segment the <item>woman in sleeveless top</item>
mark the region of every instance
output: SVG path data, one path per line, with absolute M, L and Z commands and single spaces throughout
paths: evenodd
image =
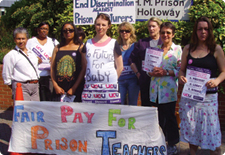
M 85 74 L 86 64 L 85 54 L 81 53 L 83 46 L 82 42 L 78 39 L 77 30 L 73 23 L 65 23 L 62 28 L 61 31 L 61 41 L 59 45 L 55 48 L 52 56 L 51 73 L 51 75 L 53 83 L 54 90 L 53 91 L 53 101 L 62 101 L 62 97 L 66 95 L 67 97 L 71 97 L 73 101 L 72 95 L 76 95 L 75 96 L 74 102 L 81 102 L 81 97 L 83 86 L 82 84 L 81 84 Z
M 110 17 L 106 14 L 100 13 L 95 20 L 95 24 L 96 36 L 92 39 L 90 39 L 86 42 L 85 47 L 83 52 L 86 53 L 87 65 L 85 81 L 85 85 L 82 97 L 83 102 L 98 103 L 105 103 L 112 104 L 112 103 L 116 104 L 120 103 L 120 96 L 118 90 L 118 79 L 123 69 L 123 65 L 120 47 L 116 40 L 111 38 L 106 34 L 111 25 Z
M 121 97 L 121 104 L 123 104 L 123 106 L 126 102 L 126 96 L 128 96 L 128 105 L 137 105 L 138 96 L 140 88 L 138 84 L 138 79 L 133 71 L 130 66 L 128 60 L 132 51 L 133 51 L 134 47 L 134 43 L 136 40 L 135 30 L 133 26 L 128 22 L 124 22 L 120 24 L 117 31 L 118 31 L 119 35 L 117 39 L 118 42 L 120 46 L 122 53 L 123 60 L 123 64 L 124 68 L 118 80 L 119 86 L 119 90 Z
M 221 143 L 221 134 L 219 121 L 218 114 L 218 101 L 217 88 L 220 83 L 225 79 L 225 68 L 224 53 L 221 47 L 215 43 L 213 32 L 213 28 L 211 23 L 208 18 L 204 17 L 200 17 L 195 23 L 190 44 L 184 47 L 181 64 L 181 68 L 179 74 L 179 83 L 182 84 L 186 83 L 188 79 L 185 77 L 186 69 L 192 67 L 192 68 L 197 67 L 204 70 L 210 70 L 210 80 L 206 82 L 205 87 L 206 85 L 207 89 L 204 101 L 198 101 L 187 98 L 181 97 L 179 105 L 179 110 L 181 121 L 180 127 L 181 135 L 181 140 L 189 143 L 190 151 L 191 155 L 195 155 L 199 146 L 203 149 L 209 149 L 211 154 L 221 155 L 221 148 L 220 150 Z M 220 70 L 220 74 L 217 77 L 217 72 L 218 68 Z M 185 93 L 190 93 L 186 91 Z

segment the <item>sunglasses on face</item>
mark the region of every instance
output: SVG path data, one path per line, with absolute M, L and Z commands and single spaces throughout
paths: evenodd
M 120 33 L 125 33 L 123 32 L 127 33 L 130 33 L 130 30 L 120 30 Z
M 172 32 L 166 31 L 162 31 L 161 34 L 168 34 L 168 35 L 172 34 Z
M 66 32 L 73 33 L 74 31 L 74 29 L 67 29 L 63 30 L 63 33 L 68 33 Z

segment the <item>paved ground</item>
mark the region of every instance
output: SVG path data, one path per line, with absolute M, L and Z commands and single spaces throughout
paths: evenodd
M 2 154 L 4 155 L 8 155 L 8 146 L 11 133 L 12 117 L 13 112 L 10 110 L 5 111 L 1 110 L 0 111 L 0 155 Z M 181 142 L 177 144 L 177 148 L 179 149 L 179 155 L 188 155 L 189 153 L 188 143 Z M 222 152 L 222 155 L 224 154 L 225 155 L 225 131 L 223 131 L 222 134 L 223 135 L 222 140 L 222 144 L 221 148 Z M 199 149 L 196 155 L 210 155 L 209 150 L 207 150 Z

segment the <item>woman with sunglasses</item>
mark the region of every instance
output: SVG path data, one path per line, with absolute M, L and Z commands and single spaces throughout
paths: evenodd
M 130 55 L 134 48 L 134 43 L 136 40 L 135 30 L 133 26 L 128 22 L 124 22 L 120 24 L 118 28 L 118 32 L 119 36 L 118 36 L 117 40 L 120 46 L 121 52 L 122 50 L 123 64 L 124 68 L 118 80 L 119 86 L 119 90 L 121 97 L 121 104 L 123 104 L 124 105 L 126 101 L 126 95 L 128 92 L 128 105 L 137 105 L 137 102 L 139 90 L 138 80 L 135 74 L 131 68 L 128 62 Z
M 51 75 L 53 83 L 54 88 L 53 93 L 53 101 L 63 101 L 63 97 L 67 97 L 73 101 L 76 102 L 81 102 L 81 97 L 83 86 L 81 83 L 83 78 L 85 74 L 86 64 L 85 54 L 81 52 L 83 47 L 83 43 L 79 40 L 77 30 L 74 24 L 69 22 L 67 22 L 62 26 L 61 33 L 61 40 L 60 44 L 56 47 L 55 48 L 52 56 L 51 71 Z M 75 99 L 71 98 L 75 96 Z
M 185 76 L 186 70 L 188 66 L 196 67 L 210 70 L 210 80 L 206 82 L 205 87 L 206 85 L 207 89 L 204 101 L 197 101 L 182 97 L 179 104 L 179 112 L 181 120 L 180 128 L 181 136 L 181 141 L 189 143 L 190 151 L 190 155 L 195 155 L 197 151 L 199 146 L 203 149 L 209 149 L 211 155 L 221 155 L 221 136 L 220 123 L 218 115 L 218 99 L 217 88 L 220 83 L 225 79 L 225 69 L 224 52 L 220 45 L 216 44 L 213 32 L 213 27 L 211 21 L 206 17 L 199 17 L 196 21 L 194 26 L 190 44 L 184 47 L 179 75 L 179 84 L 184 84 L 189 80 Z
M 159 33 L 160 30 L 161 20 L 155 17 L 153 17 L 149 19 L 148 24 L 149 37 L 147 38 L 141 39 L 134 45 L 134 49 L 131 54 L 129 59 L 129 63 L 136 76 L 137 76 L 140 88 L 141 98 L 141 102 L 142 106 L 152 106 L 149 99 L 149 87 L 151 78 L 149 76 L 144 70 L 142 70 L 144 59 L 145 61 L 145 57 L 146 49 L 149 47 L 155 47 L 158 45 L 162 44 Z
M 116 40 L 111 38 L 106 34 L 111 25 L 110 17 L 107 14 L 99 13 L 95 20 L 95 26 L 96 34 L 94 38 L 87 41 L 85 47 L 84 53 L 86 53 L 87 65 L 86 74 L 86 78 L 85 76 L 86 81 L 84 89 L 82 96 L 83 102 L 97 103 L 120 104 L 120 95 L 118 91 L 118 79 L 123 69 L 123 64 L 120 47 Z
M 174 37 L 175 33 L 175 27 L 171 22 L 166 22 L 161 24 L 160 29 L 160 37 L 163 43 L 162 45 L 156 46 L 163 50 L 162 63 L 161 61 L 160 67 L 154 67 L 153 71 L 148 73 L 151 75 L 150 92 L 150 102 L 158 108 L 159 124 L 161 127 L 168 142 L 167 151 L 168 155 L 172 155 L 177 153 L 177 150 L 175 144 L 179 142 L 179 137 L 178 126 L 175 115 L 175 108 L 177 100 L 177 82 L 179 70 L 179 63 L 181 59 L 182 50 L 180 45 L 176 45 L 171 41 Z
M 40 100 L 43 101 L 51 101 L 52 90 L 53 88 L 51 79 L 50 74 L 50 62 L 54 47 L 60 43 L 54 38 L 52 38 L 48 37 L 49 29 L 49 23 L 45 22 L 42 22 L 38 25 L 37 30 L 37 36 L 32 38 L 28 40 L 27 44 L 27 48 L 37 55 L 38 59 L 39 59 L 38 72 L 38 73 L 40 77 L 39 82 L 39 86 Z

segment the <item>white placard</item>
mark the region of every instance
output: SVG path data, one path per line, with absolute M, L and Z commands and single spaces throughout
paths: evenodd
M 182 97 L 183 97 L 198 101 L 204 101 L 207 89 L 206 85 L 205 87 L 206 82 L 210 80 L 210 76 L 211 72 L 209 69 L 198 68 L 196 67 L 188 66 L 186 72 L 187 83 L 185 83 L 182 93 Z
M 135 23 L 136 19 L 135 14 L 136 16 L 136 14 L 135 10 L 136 6 L 135 0 L 75 0 L 73 1 L 74 5 L 74 24 L 77 25 L 90 25 L 94 24 L 94 21 L 98 14 L 99 13 L 104 13 L 109 15 L 110 19 L 113 24 L 119 24 L 125 21 L 132 23 Z
M 161 49 L 156 48 L 152 47 L 150 47 L 146 49 L 145 58 L 143 70 L 148 72 L 152 72 L 153 68 L 156 67 L 160 67 L 160 66 L 162 62 L 163 54 L 163 50 Z

